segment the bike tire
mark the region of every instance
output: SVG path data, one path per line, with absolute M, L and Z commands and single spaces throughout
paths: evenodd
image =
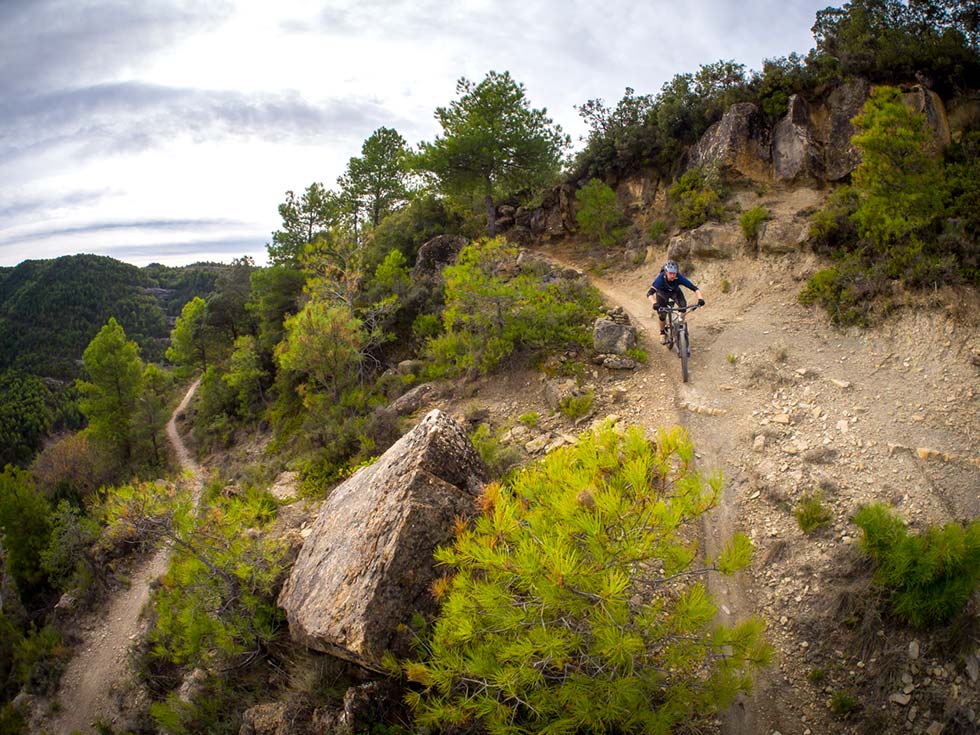
M 685 329 L 678 330 L 677 341 L 678 352 L 681 362 L 682 381 L 687 384 L 689 378 L 688 361 L 689 357 L 688 342 L 688 336 Z

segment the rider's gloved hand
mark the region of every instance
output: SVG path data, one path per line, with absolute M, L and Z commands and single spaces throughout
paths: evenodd
M 705 305 L 705 301 L 702 297 L 701 299 L 698 299 L 698 306 L 703 306 Z

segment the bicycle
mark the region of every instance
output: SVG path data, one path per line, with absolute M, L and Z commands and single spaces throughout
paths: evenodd
M 686 383 L 689 378 L 688 362 L 690 355 L 690 339 L 686 319 L 681 317 L 699 308 L 697 304 L 684 307 L 677 307 L 673 301 L 669 300 L 666 307 L 654 308 L 654 314 L 659 313 L 667 324 L 666 329 L 667 340 L 665 345 L 668 349 L 676 352 L 681 362 L 682 380 Z

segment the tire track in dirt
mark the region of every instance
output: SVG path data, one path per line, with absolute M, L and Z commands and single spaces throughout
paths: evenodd
M 56 698 L 59 710 L 50 721 L 42 725 L 39 731 L 53 735 L 96 732 L 96 723 L 112 723 L 119 715 L 119 699 L 132 676 L 129 666 L 128 653 L 131 645 L 145 632 L 142 612 L 149 599 L 151 583 L 166 572 L 171 550 L 170 545 L 164 545 L 135 569 L 129 586 L 113 595 L 107 606 L 87 616 L 80 626 L 82 639 L 76 654 L 67 666 L 61 680 Z M 199 379 L 191 385 L 166 425 L 166 433 L 184 476 L 182 480 L 194 488 L 194 503 L 198 501 L 202 485 L 200 467 L 194 461 L 179 435 L 176 425 L 177 417 L 186 409 L 199 383 Z
M 698 371 L 701 361 L 698 351 L 698 333 L 692 316 L 692 355 L 690 359 L 690 383 L 681 383 L 680 365 L 675 353 L 668 352 L 659 341 L 659 324 L 645 295 L 653 276 L 640 269 L 632 272 L 618 273 L 616 282 L 590 274 L 589 279 L 610 306 L 623 307 L 637 331 L 638 344 L 648 355 L 650 360 L 636 371 L 636 378 L 643 383 L 644 390 L 632 390 L 629 399 L 635 405 L 640 404 L 639 419 L 650 431 L 662 426 L 681 425 L 688 429 L 695 446 L 698 463 L 707 474 L 722 469 L 725 464 L 721 449 L 725 442 L 706 431 L 695 431 L 687 419 L 687 412 L 711 412 L 713 408 L 703 404 L 703 397 L 698 388 Z M 742 735 L 770 732 L 761 703 L 769 686 L 768 673 L 763 671 L 755 675 L 755 688 L 750 695 L 742 695 L 720 716 L 721 732 Z M 719 608 L 716 623 L 733 626 L 757 613 L 751 597 L 742 584 L 740 573 L 733 576 L 709 575 L 709 588 Z M 727 486 L 716 508 L 704 516 L 702 532 L 704 552 L 707 558 L 717 556 L 726 540 L 739 530 L 738 513 L 733 492 Z M 584 270 L 579 264 L 568 262 L 560 255 L 548 253 L 548 258 L 563 266 Z

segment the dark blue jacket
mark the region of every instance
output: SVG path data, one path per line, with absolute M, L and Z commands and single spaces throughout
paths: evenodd
M 651 290 L 673 299 L 680 291 L 681 285 L 692 291 L 697 291 L 698 287 L 689 280 L 683 274 L 679 273 L 676 279 L 672 282 L 667 280 L 665 272 L 661 271 L 652 283 Z

